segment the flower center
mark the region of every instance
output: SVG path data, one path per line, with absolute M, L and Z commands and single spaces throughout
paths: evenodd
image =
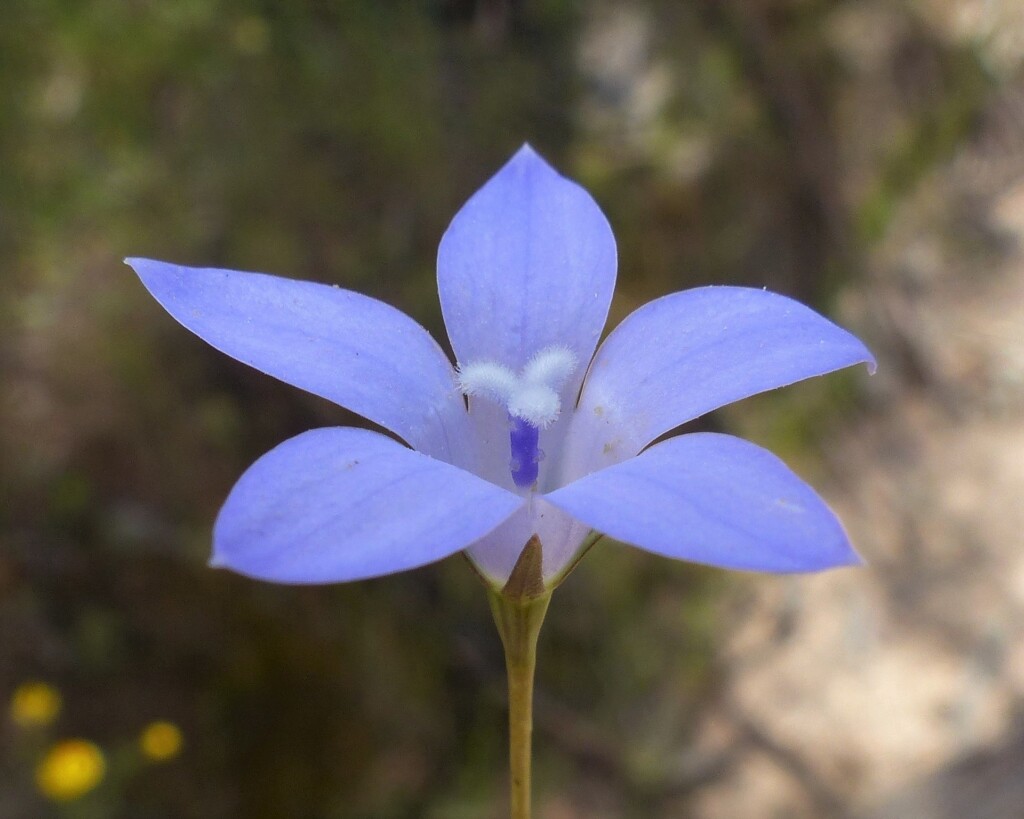
M 576 367 L 576 356 L 565 346 L 551 346 L 538 351 L 527 363 L 518 374 L 508 367 L 493 361 L 472 362 L 458 366 L 458 382 L 460 390 L 467 396 L 484 397 L 503 406 L 508 414 L 510 425 L 510 471 L 515 485 L 520 488 L 530 487 L 536 482 L 543 453 L 539 448 L 539 431 L 553 424 L 560 414 L 560 400 L 559 391 Z

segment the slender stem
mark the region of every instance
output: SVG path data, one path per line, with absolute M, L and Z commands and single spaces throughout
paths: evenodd
M 552 594 L 548 591 L 537 597 L 515 598 L 493 591 L 489 595 L 492 611 L 504 646 L 509 692 L 509 723 L 510 811 L 511 819 L 531 819 L 532 706 L 537 642 L 541 626 Z
M 529 819 L 531 812 L 532 778 L 532 713 L 535 664 L 535 652 L 520 658 L 515 658 L 506 652 L 507 673 L 509 690 L 509 763 L 510 785 L 510 812 L 513 819 Z

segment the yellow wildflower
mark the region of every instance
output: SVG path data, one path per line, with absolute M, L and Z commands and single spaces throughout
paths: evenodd
M 62 702 L 59 691 L 48 683 L 32 681 L 24 683 L 15 690 L 10 702 L 10 714 L 13 721 L 22 728 L 41 727 L 51 724 L 59 714 Z
M 80 739 L 69 739 L 56 743 L 44 757 L 36 768 L 35 777 L 37 786 L 44 795 L 55 801 L 61 802 L 75 800 L 96 787 L 102 779 L 106 770 L 105 758 L 99 747 L 88 741 Z
M 166 721 L 157 721 L 148 725 L 141 734 L 140 743 L 143 754 L 151 760 L 158 762 L 168 761 L 180 753 L 183 743 L 182 731 L 173 723 Z

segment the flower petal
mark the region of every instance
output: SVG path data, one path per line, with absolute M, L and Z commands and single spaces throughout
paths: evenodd
M 506 583 L 527 541 L 536 534 L 541 542 L 542 552 L 542 576 L 546 583 L 565 569 L 590 531 L 590 526 L 581 523 L 561 509 L 553 506 L 540 496 L 534 496 L 520 509 L 496 528 L 468 547 L 466 553 L 477 569 L 493 586 L 501 587 Z
M 588 193 L 553 169 L 526 145 L 456 213 L 441 242 L 438 257 L 438 286 L 442 309 L 451 344 L 462 365 L 491 360 L 519 372 L 535 354 L 549 347 L 568 347 L 581 363 L 590 359 L 606 319 L 615 280 L 616 252 L 613 234 L 602 212 Z M 577 367 L 566 392 L 575 396 L 583 374 Z
M 412 446 L 436 456 L 458 460 L 450 451 L 450 442 L 466 438 L 463 400 L 454 385 L 454 373 L 448 358 L 427 332 L 407 315 L 379 301 L 337 287 L 261 274 L 209 268 L 192 268 L 144 259 L 127 259 L 152 294 L 180 323 L 221 351 L 268 374 L 337 403 L 398 434 Z
M 731 436 L 712 433 L 697 433 L 678 436 L 656 445 L 636 457 L 591 474 L 546 496 L 548 501 L 605 534 L 659 555 L 733 569 L 781 572 L 812 571 L 860 562 L 835 515 L 812 489 L 773 454 L 753 444 Z
M 256 461 L 237 482 L 220 512 L 214 530 L 214 563 L 252 577 L 279 582 L 324 583 L 361 579 L 400 571 L 432 562 L 461 550 L 499 525 L 522 505 L 522 499 L 461 469 L 409 449 L 383 435 L 366 430 L 344 427 L 317 429 L 289 439 Z
M 716 286 L 678 292 L 648 303 L 628 316 L 605 340 L 591 364 L 568 437 L 565 482 L 631 456 L 660 435 L 707 412 L 740 399 L 858 363 L 867 363 L 874 370 L 874 358 L 858 339 L 804 305 L 783 296 L 758 289 Z

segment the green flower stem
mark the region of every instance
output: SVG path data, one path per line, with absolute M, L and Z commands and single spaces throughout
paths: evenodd
M 501 592 L 489 591 L 491 609 L 504 646 L 509 691 L 510 805 L 511 819 L 531 819 L 531 755 L 533 691 L 537 640 L 551 597 L 551 591 L 545 591 L 535 596 L 511 596 L 507 587 Z

